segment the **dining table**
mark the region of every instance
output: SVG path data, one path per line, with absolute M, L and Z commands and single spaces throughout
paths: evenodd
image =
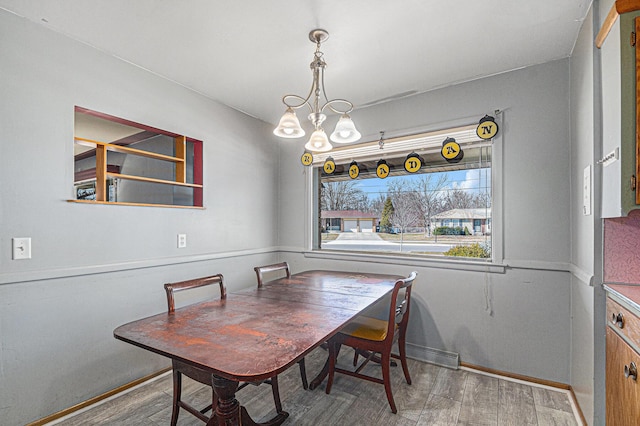
M 124 324 L 114 330 L 114 338 L 211 373 L 211 385 L 217 394 L 219 402 L 207 425 L 262 425 L 273 426 L 282 424 L 288 416 L 287 411 L 282 411 L 265 423 L 256 423 L 236 398 L 235 394 L 240 382 L 259 382 L 282 373 L 341 330 L 343 326 L 390 294 L 396 281 L 404 277 L 395 275 L 321 270 L 312 270 L 298 273 L 266 283 L 260 288 L 254 285 L 227 292 L 227 298 L 199 302 L 176 309 L 171 315 L 166 312 Z M 327 375 L 327 364 L 312 382 L 310 388 L 316 388 Z

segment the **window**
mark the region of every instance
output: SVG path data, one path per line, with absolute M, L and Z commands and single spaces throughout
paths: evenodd
M 314 155 L 315 178 L 318 183 L 318 221 L 314 223 L 319 248 L 323 250 L 380 253 L 410 256 L 432 256 L 481 260 L 485 261 L 492 258 L 491 210 L 492 206 L 492 142 L 481 139 L 476 135 L 476 124 L 447 130 L 390 139 L 383 142 L 383 149 L 375 142 L 335 149 L 328 153 Z M 452 137 L 463 151 L 462 159 L 447 161 L 441 153 L 447 139 Z M 423 165 L 417 169 L 405 168 L 405 164 L 411 157 L 419 159 Z M 388 176 L 381 178 L 375 173 L 382 160 L 389 169 Z M 324 165 L 327 160 L 333 161 L 335 168 L 329 167 L 326 174 Z M 355 163 L 360 172 L 355 179 L 352 167 Z
M 75 201 L 80 202 L 181 207 L 202 207 L 202 142 L 188 137 L 157 129 L 80 107 L 75 107 L 74 141 L 74 175 Z

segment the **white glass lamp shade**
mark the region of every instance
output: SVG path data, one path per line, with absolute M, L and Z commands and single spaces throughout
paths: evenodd
M 283 115 L 280 120 L 278 126 L 274 129 L 273 133 L 277 136 L 285 138 L 297 138 L 301 137 L 305 135 L 305 131 L 301 128 L 300 123 L 293 109 L 289 107 Z
M 348 114 L 343 114 L 339 120 L 334 131 L 330 137 L 333 142 L 340 143 L 345 143 L 354 142 L 360 139 L 361 135 L 356 128 L 355 125 Z
M 326 134 L 321 127 L 313 132 L 309 140 L 305 146 L 305 150 L 306 149 L 313 152 L 323 152 L 328 151 L 332 149 L 332 145 L 330 144 Z

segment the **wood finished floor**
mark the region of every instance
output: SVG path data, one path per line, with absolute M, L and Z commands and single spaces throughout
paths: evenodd
M 284 425 L 402 425 L 578 425 L 566 392 L 517 383 L 463 370 L 452 370 L 421 362 L 410 360 L 409 367 L 413 385 L 406 385 L 401 367 L 392 368 L 393 391 L 398 413 L 392 414 L 388 405 L 383 386 L 343 375 L 337 375 L 330 395 L 326 395 L 324 384 L 313 391 L 302 390 L 297 364 L 278 377 L 283 408 L 290 414 Z M 67 426 L 84 425 L 170 425 L 172 390 L 171 375 L 166 375 L 134 390 L 55 424 Z M 238 392 L 237 398 L 255 420 L 266 421 L 275 415 L 270 385 L 249 386 Z M 204 407 L 210 401 L 211 389 L 185 378 L 183 382 L 183 399 Z M 306 358 L 309 380 L 318 372 L 326 358 L 326 351 L 318 349 Z M 182 409 L 177 425 L 203 425 L 203 423 Z M 352 351 L 346 347 L 341 353 L 340 362 L 342 366 L 350 365 Z M 373 365 L 365 367 L 369 375 L 379 373 L 381 367 Z

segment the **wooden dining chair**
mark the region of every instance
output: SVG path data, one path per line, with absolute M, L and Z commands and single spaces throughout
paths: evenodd
M 329 340 L 329 374 L 325 393 L 329 394 L 332 386 L 335 372 L 341 373 L 384 385 L 388 401 L 393 413 L 398 413 L 392 394 L 390 375 L 391 357 L 400 360 L 406 381 L 410 386 L 411 380 L 406 359 L 406 333 L 410 310 L 410 301 L 412 284 L 418 272 L 413 272 L 406 278 L 396 281 L 392 292 L 388 320 L 382 320 L 361 315 L 351 321 L 336 335 Z M 342 344 L 356 349 L 355 363 L 359 354 L 367 355 L 362 363 L 353 371 L 340 368 L 335 365 Z M 382 379 L 361 373 L 362 368 L 372 360 L 376 361 L 377 356 L 382 368 Z M 392 347 L 397 342 L 399 354 L 392 353 Z M 403 295 L 400 290 L 404 290 Z
M 212 403 L 203 409 L 199 410 L 181 399 L 182 381 L 182 374 L 202 384 L 212 385 L 211 373 L 183 363 L 177 360 L 172 360 L 173 376 L 173 404 L 171 422 L 172 426 L 176 425 L 180 408 L 184 409 L 201 420 L 206 422 L 210 419 L 205 414 L 210 410 L 215 411 L 215 407 L 217 402 L 217 397 L 212 387 Z M 175 301 L 174 294 L 183 291 L 211 285 L 219 284 L 221 300 L 226 298 L 226 291 L 222 274 L 218 274 L 211 276 L 165 284 L 164 287 L 166 292 L 168 308 L 168 314 L 171 315 L 175 313 Z
M 176 426 L 180 407 L 184 409 L 196 417 L 205 422 L 209 422 L 209 418 L 205 414 L 210 410 L 215 411 L 218 399 L 212 386 L 212 374 L 207 371 L 188 365 L 177 360 L 172 360 L 173 376 L 173 403 L 171 423 L 172 426 Z M 175 314 L 175 303 L 174 294 L 183 291 L 216 284 L 219 284 L 221 300 L 226 298 L 226 291 L 222 274 L 218 274 L 212 276 L 165 284 L 164 287 L 167 295 L 168 311 L 169 315 Z M 212 403 L 203 409 L 199 410 L 181 399 L 182 381 L 182 374 L 200 383 L 211 386 L 212 390 Z M 282 412 L 282 407 L 279 395 L 277 377 L 266 382 L 272 385 L 274 401 L 278 413 Z M 246 386 L 249 383 L 243 383 L 239 388 Z
M 286 276 L 286 278 L 290 278 L 291 274 L 289 266 L 287 262 L 283 262 L 274 264 L 254 267 L 257 276 L 258 288 L 263 287 L 263 284 L 272 280 Z M 303 357 L 298 363 L 303 387 L 304 390 L 308 389 L 308 383 L 306 373 L 305 361 Z M 269 275 L 270 280 L 265 280 L 265 274 Z

